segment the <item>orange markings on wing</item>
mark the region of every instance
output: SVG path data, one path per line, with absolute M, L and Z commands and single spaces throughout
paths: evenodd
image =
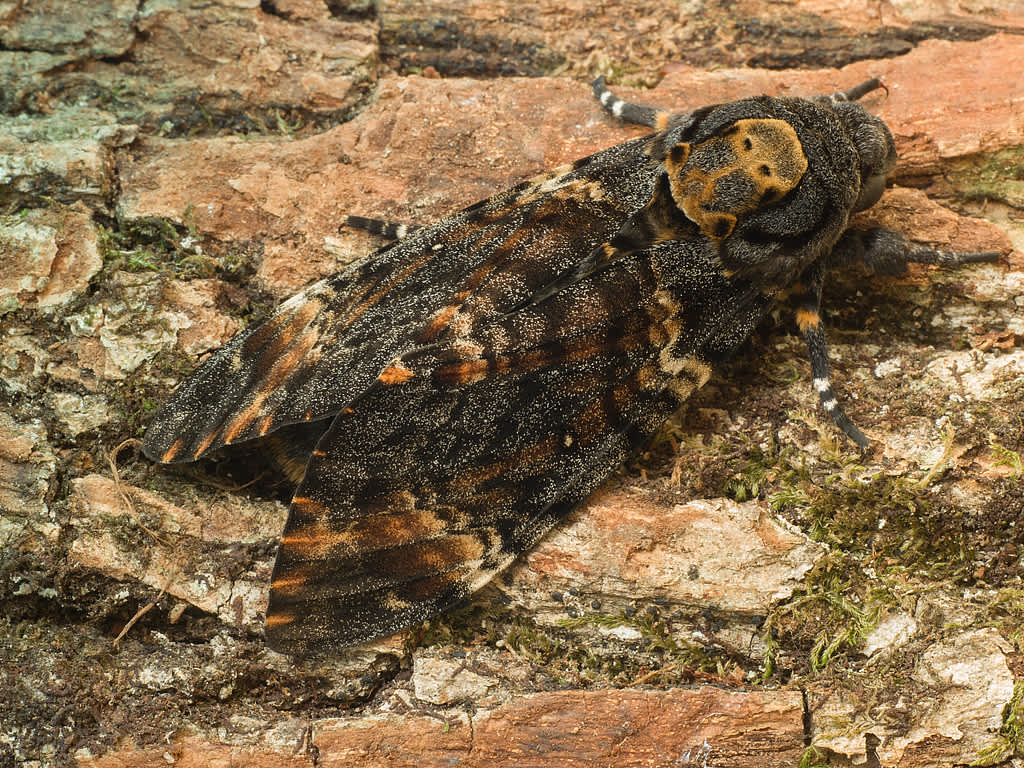
M 612 401 L 619 414 L 623 414 L 628 413 L 631 407 L 635 402 L 637 393 L 639 388 L 639 382 L 635 380 L 630 380 L 618 385 L 611 390 L 611 395 Z
M 410 380 L 415 376 L 414 372 L 399 361 L 388 366 L 379 374 L 378 378 L 381 383 L 387 386 L 397 385 Z
M 427 343 L 435 340 L 448 326 L 460 308 L 461 304 L 464 299 L 457 299 L 458 303 L 454 303 L 447 306 L 440 310 L 431 322 L 422 332 L 420 338 L 421 342 Z
M 271 366 L 275 365 L 280 355 L 291 346 L 303 331 L 307 329 L 324 307 L 324 303 L 317 298 L 309 298 L 292 312 L 270 320 L 264 326 L 260 327 L 246 343 L 245 348 L 251 355 L 258 353 L 255 358 L 256 364 L 254 374 L 256 378 L 261 378 L 267 374 L 259 365 L 260 361 L 267 361 Z M 260 349 L 265 345 L 267 349 Z
M 548 459 L 558 450 L 560 444 L 558 439 L 552 436 L 542 442 L 529 445 L 518 452 L 510 455 L 500 460 L 474 468 L 452 476 L 449 485 L 453 487 L 468 487 L 475 488 L 484 482 L 513 470 L 521 470 Z M 474 492 L 475 496 L 480 494 Z
M 605 407 L 601 399 L 597 398 L 592 400 L 571 425 L 572 430 L 581 444 L 585 446 L 591 443 L 607 430 L 609 422 Z
M 407 509 L 401 511 L 369 516 L 355 523 L 347 532 L 351 546 L 361 551 L 371 551 L 405 545 L 436 536 L 444 532 L 447 524 L 428 510 L 418 509 Z
M 329 556 L 338 547 L 347 548 L 351 540 L 348 532 L 335 530 L 323 522 L 311 522 L 287 533 L 282 538 L 282 547 L 286 548 L 289 554 L 301 560 L 320 560 Z
M 223 442 L 228 445 L 239 436 L 246 428 L 250 426 L 261 413 L 261 407 L 269 392 L 265 391 L 258 394 L 254 401 L 242 411 L 230 422 L 223 427 L 221 431 Z
M 292 570 L 294 571 L 278 577 L 271 582 L 271 588 L 277 592 L 294 593 L 302 590 L 308 583 L 308 574 L 300 570 Z
M 374 514 L 346 523 L 344 528 L 338 528 L 319 520 L 295 527 L 283 537 L 282 541 L 292 555 L 300 559 L 313 560 L 393 548 L 436 537 L 445 531 L 447 523 L 428 510 L 415 509 L 413 499 L 407 504 L 400 504 L 400 509 Z
M 204 453 L 214 441 L 219 433 L 217 429 L 207 434 L 194 451 L 193 456 L 193 460 L 196 459 Z
M 510 254 L 506 242 L 509 238 L 502 232 L 496 232 L 493 239 L 495 243 L 479 243 L 477 247 L 481 248 L 489 248 L 493 245 L 493 256 L 476 268 L 469 278 L 465 281 L 459 294 L 468 297 L 478 290 L 483 283 L 495 272 L 503 267 Z
M 457 385 L 472 384 L 481 380 L 486 376 L 491 361 L 484 359 L 476 359 L 455 362 L 439 366 L 435 372 L 435 379 L 440 383 L 448 385 Z
M 529 371 L 548 367 L 560 361 L 578 362 L 594 359 L 612 353 L 636 351 L 650 343 L 649 333 L 645 329 L 644 333 L 636 332 L 626 333 L 614 339 L 601 339 L 585 338 L 571 344 L 551 343 L 525 351 L 521 354 L 464 360 L 445 364 L 437 368 L 434 374 L 436 380 L 445 385 L 463 385 L 477 383 L 489 375 Z
M 438 574 L 415 580 L 403 585 L 402 594 L 405 599 L 411 602 L 421 602 L 440 594 L 466 579 L 473 570 L 467 567 L 459 567 L 442 574 Z
M 671 340 L 672 336 L 671 332 L 666 323 L 662 322 L 650 324 L 648 333 L 651 346 L 658 348 L 665 346 Z
M 492 514 L 503 514 L 507 515 L 513 513 L 513 507 L 520 497 L 518 492 L 508 487 L 500 487 L 483 490 L 470 484 L 463 483 L 460 487 L 470 488 L 472 502 L 476 507 L 487 510 Z
M 406 577 L 412 577 L 422 574 L 447 571 L 458 566 L 480 559 L 485 553 L 484 543 L 477 536 L 470 534 L 459 534 L 417 544 L 409 548 L 402 548 L 381 557 L 378 566 L 381 572 Z
M 649 333 L 642 334 L 635 332 L 628 332 L 616 338 L 581 341 L 567 348 L 567 358 L 572 361 L 584 361 L 601 357 L 610 354 L 635 351 L 644 347 L 649 343 Z
M 330 510 L 322 503 L 307 497 L 294 496 L 291 503 L 295 510 L 302 515 L 302 519 L 322 520 L 327 518 Z
M 344 330 L 391 292 L 395 285 L 401 282 L 419 269 L 435 255 L 433 251 L 429 249 L 417 259 L 408 264 L 405 268 L 389 275 L 387 280 L 372 294 L 365 296 L 378 284 L 371 284 L 362 288 L 358 297 L 363 299 L 349 309 L 348 314 L 338 318 L 336 325 L 336 333 Z
M 298 368 L 301 363 L 320 338 L 321 332 L 319 327 L 313 326 L 307 328 L 296 337 L 286 352 L 283 352 L 267 374 L 262 393 L 276 391 Z
M 529 446 L 525 448 L 517 454 L 515 460 L 518 465 L 523 466 L 529 466 L 541 460 L 546 459 L 554 453 L 559 444 L 559 440 L 552 436 L 541 442 Z
M 293 623 L 295 620 L 295 614 L 284 612 L 273 612 L 267 614 L 265 621 L 265 627 L 277 627 L 287 625 Z
M 281 354 L 267 372 L 250 404 L 235 417 L 232 421 L 225 425 L 222 431 L 224 443 L 229 444 L 235 440 L 253 424 L 261 416 L 264 404 L 293 373 L 319 339 L 320 333 L 319 328 L 307 328 L 294 338 L 288 350 Z M 272 413 L 266 414 L 267 424 L 273 417 Z
M 469 469 L 451 476 L 448 485 L 452 487 L 469 487 L 475 490 L 478 485 L 503 473 L 509 468 L 509 460 L 504 460 Z
M 316 305 L 318 309 L 323 305 L 314 300 L 303 305 L 300 309 L 293 312 L 280 314 L 267 320 L 262 326 L 258 327 L 246 341 L 241 349 L 251 357 L 256 351 L 260 351 L 260 357 L 265 357 L 268 352 L 272 353 L 275 349 L 265 350 L 261 349 L 266 345 L 272 343 L 277 344 L 281 343 L 280 332 L 294 321 L 296 313 L 307 307 Z
M 520 372 L 542 368 L 550 365 L 556 361 L 565 357 L 565 348 L 558 344 L 553 344 L 529 350 L 520 355 L 499 357 L 494 360 L 495 372 L 504 373 L 516 371 Z
M 184 437 L 179 437 L 164 454 L 160 457 L 160 461 L 164 463 L 170 462 L 177 456 L 183 445 L 184 441 Z
M 641 389 L 649 390 L 657 387 L 660 383 L 660 378 L 658 375 L 658 369 L 655 363 L 649 362 L 637 370 L 635 377 L 636 382 Z
M 404 499 L 380 499 L 385 511 L 367 516 L 351 523 L 345 532 L 345 543 L 355 551 L 368 552 L 411 544 L 443 534 L 448 524 L 428 509 L 416 509 L 416 499 L 408 493 Z

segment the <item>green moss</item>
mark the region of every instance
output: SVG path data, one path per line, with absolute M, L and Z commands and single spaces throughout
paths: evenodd
M 1012 470 L 1011 479 L 1020 479 L 1024 472 L 1024 461 L 1019 453 L 1008 448 L 998 443 L 993 436 L 990 440 L 990 445 L 993 456 L 993 463 L 997 466 L 1003 466 L 1008 467 Z
M 99 226 L 98 246 L 104 265 L 103 276 L 119 270 L 134 272 L 167 271 L 178 277 L 219 277 L 230 280 L 246 280 L 254 273 L 252 255 L 246 245 L 227 247 L 216 241 L 202 240 L 195 223 L 193 209 L 191 205 L 182 214 L 183 225 L 166 218 L 154 217 L 111 222 L 106 226 Z
M 889 568 L 910 568 L 934 578 L 965 579 L 970 576 L 974 555 L 974 546 L 964 524 L 967 512 L 947 499 L 940 489 L 923 488 L 919 480 L 877 472 L 866 474 L 863 467 L 852 461 L 847 466 L 772 497 L 773 506 L 796 517 L 807 527 L 812 537 L 882 570 Z
M 1024 757 L 1024 681 L 1017 681 L 1012 697 L 1003 710 L 1003 720 L 997 741 L 981 752 L 971 766 L 991 766 L 1005 761 L 1013 757 Z
M 106 393 L 120 417 L 116 422 L 121 437 L 141 438 L 156 409 L 166 396 L 161 386 L 154 382 L 154 373 L 165 379 L 181 380 L 195 368 L 195 361 L 189 356 L 175 348 L 169 348 L 160 352 L 149 364 L 149 375 L 130 376 L 110 387 Z
M 835 552 L 819 562 L 806 579 L 807 584 L 771 612 L 763 627 L 766 652 L 763 664 L 762 678 L 766 679 L 774 673 L 779 649 L 785 647 L 806 654 L 806 668 L 809 673 L 817 674 L 827 669 L 840 654 L 856 648 L 877 623 L 879 602 L 867 600 L 868 591 L 865 580 L 855 562 L 841 552 Z
M 641 635 L 641 642 L 648 652 L 662 656 L 668 664 L 675 662 L 681 667 L 695 668 L 711 672 L 717 671 L 715 666 L 708 666 L 709 659 L 705 649 L 698 645 L 688 642 L 672 633 L 666 622 L 647 612 L 638 612 L 631 616 L 623 612 L 616 614 L 588 614 L 574 618 L 568 618 L 558 622 L 562 626 L 573 629 L 587 626 L 609 629 L 624 627 L 632 629 Z
M 1015 587 L 1000 590 L 990 605 L 989 609 L 991 616 L 990 622 L 1000 630 L 1016 647 L 1018 652 L 1024 652 L 1024 589 Z
M 691 682 L 699 675 L 735 676 L 736 664 L 733 659 L 689 642 L 673 631 L 670 622 L 659 617 L 656 610 L 611 614 L 594 613 L 566 619 L 553 628 L 539 624 L 513 607 L 482 601 L 460 610 L 439 616 L 424 624 L 409 639 L 405 652 L 410 653 L 415 647 L 435 645 L 486 645 L 507 650 L 535 667 L 539 675 L 537 685 L 588 687 L 592 685 L 625 686 L 638 684 L 663 685 Z M 641 637 L 636 640 L 625 640 L 595 632 L 594 629 L 614 629 L 620 627 L 633 628 Z
M 985 155 L 962 158 L 952 166 L 947 175 L 952 184 L 968 199 L 985 200 L 997 200 L 1018 208 L 1024 207 L 1024 146 L 1015 146 L 1002 149 Z
M 734 463 L 735 469 L 732 475 L 726 482 L 722 495 L 740 502 L 763 497 L 769 488 L 773 488 L 783 475 L 790 479 L 792 469 L 784 459 L 772 455 L 771 451 L 766 452 L 753 446 L 739 461 Z
M 827 768 L 828 764 L 827 760 L 827 756 L 818 749 L 813 746 L 808 746 L 799 763 L 797 768 Z

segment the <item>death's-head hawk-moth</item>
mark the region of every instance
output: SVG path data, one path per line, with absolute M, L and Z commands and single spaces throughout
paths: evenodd
M 911 262 L 949 265 L 994 258 L 996 254 L 955 254 L 914 246 L 894 230 L 848 228 L 850 216 L 878 201 L 897 158 L 890 130 L 856 101 L 880 85 L 875 79 L 844 92 L 804 99 L 761 96 L 674 114 L 620 101 L 598 79 L 594 93 L 611 114 L 655 131 L 543 174 L 427 226 L 408 227 L 352 216 L 346 222 L 399 240 L 301 292 L 207 359 L 160 409 L 144 437 L 145 454 L 159 462 L 191 462 L 222 446 L 273 436 L 297 484 L 277 558 L 266 624 L 268 645 L 291 654 L 326 651 L 396 632 L 461 602 L 529 548 L 645 443 L 743 341 L 785 293 L 808 345 L 813 381 L 825 409 L 841 430 L 862 447 L 868 440 L 846 417 L 833 392 L 819 308 L 826 273 L 858 261 L 879 272 L 900 272 Z

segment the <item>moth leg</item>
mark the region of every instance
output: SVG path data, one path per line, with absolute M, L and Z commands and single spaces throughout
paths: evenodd
M 341 225 L 363 230 L 388 239 L 400 240 L 420 229 L 421 226 L 396 223 L 380 219 L 357 216 L 344 216 Z
M 671 113 L 651 107 L 628 102 L 618 98 L 607 88 L 604 77 L 597 77 L 592 84 L 594 94 L 606 111 L 615 117 L 629 123 L 647 126 L 661 131 L 666 125 Z
M 837 427 L 841 430 L 862 449 L 866 449 L 871 441 L 852 423 L 839 403 L 831 382 L 826 339 L 820 317 L 820 305 L 822 288 L 826 269 L 815 264 L 807 276 L 807 283 L 793 297 L 796 307 L 795 313 L 798 326 L 807 344 L 813 382 L 823 407 Z
M 827 269 L 842 268 L 858 261 L 874 273 L 888 275 L 901 275 L 906 273 L 908 264 L 914 263 L 939 265 L 947 267 L 973 263 L 998 261 L 1000 252 L 972 252 L 960 253 L 935 249 L 913 244 L 902 234 L 886 228 L 879 227 L 866 230 L 847 230 L 833 249 L 827 261 Z
M 808 346 L 814 384 L 824 408 L 838 427 L 863 449 L 870 443 L 865 435 L 851 422 L 839 404 L 830 380 L 826 340 L 819 316 L 821 291 L 826 271 L 860 262 L 876 274 L 899 275 L 906 273 L 908 264 L 917 263 L 953 266 L 971 263 L 996 261 L 999 257 L 999 252 L 980 252 L 958 253 L 911 244 L 904 235 L 889 229 L 880 227 L 867 230 L 849 230 L 845 232 L 829 255 L 810 270 L 803 291 L 795 294 L 797 322 Z

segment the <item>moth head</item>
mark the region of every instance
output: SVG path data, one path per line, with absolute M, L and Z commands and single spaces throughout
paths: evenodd
M 700 228 L 705 236 L 717 240 L 728 237 L 743 214 L 756 208 L 777 203 L 797 185 L 807 169 L 808 162 L 794 128 L 785 120 L 764 118 L 738 119 L 712 137 L 696 144 L 681 142 L 670 148 L 664 161 L 673 199 L 681 211 Z
M 892 135 L 885 123 L 854 102 L 841 102 L 834 105 L 833 109 L 843 122 L 860 159 L 860 189 L 853 211 L 865 210 L 878 201 L 884 191 L 887 176 L 895 168 L 897 157 L 896 149 Z

